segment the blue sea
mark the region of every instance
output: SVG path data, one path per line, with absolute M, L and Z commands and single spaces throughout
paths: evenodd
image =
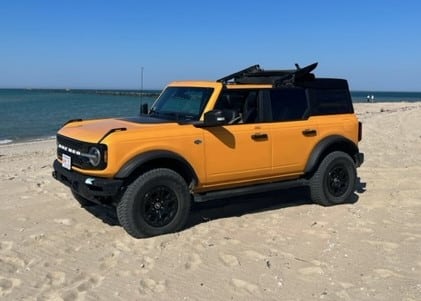
M 125 117 L 139 115 L 140 102 L 151 104 L 158 96 L 160 91 L 144 91 L 141 98 L 139 91 L 93 90 L 36 90 L 14 89 L 0 89 L 0 144 L 37 140 L 54 137 L 57 131 L 67 120 L 80 118 L 85 119 L 111 117 Z M 410 102 L 421 101 L 421 92 L 387 92 L 365 91 L 356 91 L 352 93 L 353 102 L 367 102 L 367 95 L 373 95 L 376 102 L 393 102 L 406 101 Z
M 0 145 L 10 143 L 44 139 L 54 137 L 58 129 L 67 121 L 71 119 L 87 119 L 113 117 L 122 117 L 133 116 L 139 114 L 140 106 L 140 102 L 151 104 L 155 100 L 160 91 L 143 91 L 142 100 L 139 94 L 134 91 L 77 90 L 36 90 L 14 89 L 0 89 Z

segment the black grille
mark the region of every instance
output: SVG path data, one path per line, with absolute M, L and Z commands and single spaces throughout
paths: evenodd
M 101 144 L 91 143 L 81 141 L 69 138 L 61 135 L 57 135 L 57 157 L 62 161 L 62 155 L 65 154 L 71 157 L 72 165 L 73 166 L 83 169 L 103 169 L 106 167 L 106 163 L 104 160 L 104 155 L 107 149 L 105 145 Z M 88 153 L 91 147 L 95 146 L 100 149 L 102 158 L 101 159 L 101 163 L 96 167 L 92 166 L 89 162 L 89 158 L 85 157 L 79 155 L 79 153 Z

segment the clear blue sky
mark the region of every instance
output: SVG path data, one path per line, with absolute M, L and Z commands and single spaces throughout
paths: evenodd
M 144 88 L 149 89 L 162 89 L 168 81 L 186 79 L 215 79 L 253 64 L 258 64 L 267 69 L 291 68 L 296 62 L 302 65 L 319 62 L 316 74 L 320 76 L 342 77 L 348 79 L 352 90 L 421 91 L 421 1 L 413 0 L 366 0 L 340 1 L 336 0 L 304 1 L 261 0 L 257 1 L 186 1 L 180 0 L 122 1 L 77 0 L 69 1 L 35 0 L 31 1 L 5 0 L 0 6 L 0 88 L 14 87 L 23 88 L 86 88 L 139 89 L 141 66 L 144 66 Z

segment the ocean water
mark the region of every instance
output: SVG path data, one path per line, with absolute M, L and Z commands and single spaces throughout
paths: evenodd
M 112 117 L 127 117 L 139 114 L 141 97 L 134 91 L 128 91 L 60 90 L 35 90 L 13 89 L 0 89 L 0 144 L 6 144 L 16 142 L 36 140 L 54 137 L 57 131 L 67 120 L 79 118 L 86 119 Z M 357 91 L 351 93 L 354 102 L 367 102 L 367 95 L 374 95 L 376 102 L 391 102 L 406 101 L 410 102 L 421 101 L 421 92 L 387 92 L 365 91 Z M 142 102 L 151 104 L 158 95 L 160 91 L 145 91 L 142 97 Z
M 140 102 L 141 100 L 139 95 L 136 96 L 133 91 L 124 91 L 122 96 L 116 91 L 92 91 L 80 90 L 76 91 L 56 90 L 38 90 L 0 89 L 0 144 L 5 144 L 9 143 L 42 139 L 54 137 L 58 129 L 67 121 L 71 119 L 86 119 L 112 117 L 125 117 L 139 115 Z M 153 91 L 147 96 L 142 96 L 142 102 L 151 104 L 160 91 Z
M 421 101 L 421 92 L 399 92 L 369 91 L 351 91 L 352 98 L 354 103 L 359 102 L 367 102 L 367 96 L 374 96 L 374 101 L 377 102 L 416 102 Z

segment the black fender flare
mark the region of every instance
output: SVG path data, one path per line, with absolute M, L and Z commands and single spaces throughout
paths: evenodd
M 188 173 L 196 183 L 198 179 L 196 174 L 193 168 L 188 161 L 181 156 L 176 153 L 170 151 L 164 150 L 156 150 L 152 151 L 149 151 L 138 155 L 134 157 L 122 166 L 115 176 L 115 178 L 120 179 L 124 179 L 130 177 L 137 169 L 146 164 L 155 160 L 171 160 L 178 163 L 176 165 L 182 167 L 183 171 Z
M 358 147 L 354 142 L 342 136 L 337 135 L 333 135 L 325 138 L 318 142 L 312 151 L 310 155 L 305 168 L 304 173 L 307 174 L 314 172 L 325 155 L 333 151 L 342 151 L 347 153 L 353 158 L 359 152 Z

